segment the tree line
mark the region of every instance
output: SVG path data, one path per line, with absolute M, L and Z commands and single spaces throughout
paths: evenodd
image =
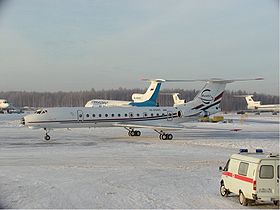
M 0 92 L 0 98 L 6 99 L 10 102 L 17 107 L 22 107 L 26 106 L 31 107 L 57 107 L 68 106 L 72 107 L 77 106 L 84 106 L 87 101 L 94 99 L 100 99 L 119 100 L 130 101 L 133 93 L 143 93 L 147 90 L 139 89 L 135 89 L 117 88 L 119 89 L 101 90 L 97 90 L 93 89 L 84 91 L 77 91 L 65 92 L 61 91 L 55 92 L 36 92 L 18 91 Z M 242 110 L 246 109 L 246 102 L 244 98 L 237 98 L 233 96 L 240 95 L 247 95 L 249 94 L 245 91 L 238 90 L 240 91 L 225 91 L 224 96 L 222 100 L 221 107 L 223 111 L 231 111 Z M 171 89 L 164 89 L 160 92 L 168 93 L 172 93 L 176 92 L 180 93 L 180 98 L 189 101 L 193 99 L 198 92 L 197 90 Z M 279 96 L 276 96 L 264 94 L 253 93 L 254 97 L 253 96 L 254 100 L 263 102 L 261 104 L 279 104 Z M 158 101 L 159 105 L 164 106 L 173 106 L 173 99 L 171 95 L 163 95 L 159 94 Z

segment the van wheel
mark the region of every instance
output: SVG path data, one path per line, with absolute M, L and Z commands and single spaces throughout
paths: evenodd
M 243 206 L 247 206 L 248 204 L 248 199 L 246 198 L 245 197 L 243 193 L 241 192 L 243 191 L 240 191 L 239 196 L 239 203 Z
M 224 196 L 222 197 L 226 196 L 227 197 L 229 193 L 229 192 L 225 187 L 223 183 L 221 183 L 220 188 L 220 192 L 221 196 Z
M 274 205 L 279 206 L 279 199 L 278 201 L 276 200 L 273 201 Z

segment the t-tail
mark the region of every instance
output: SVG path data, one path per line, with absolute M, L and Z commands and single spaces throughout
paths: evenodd
M 130 105 L 135 106 L 157 106 L 157 100 L 158 96 L 161 86 L 162 82 L 166 81 L 161 79 L 157 79 L 155 80 L 150 80 L 151 83 L 149 87 L 145 93 L 143 94 L 138 94 L 136 93 L 132 95 L 132 99 L 134 101 L 130 103 Z
M 224 93 L 227 82 L 221 80 L 221 81 L 215 80 L 217 81 L 211 81 L 211 80 L 206 82 L 205 86 L 201 89 L 197 95 L 193 100 L 189 102 L 190 104 L 191 111 L 197 114 L 197 115 L 206 116 L 213 114 L 214 114 L 221 111 L 220 106 L 221 101 Z
M 231 83 L 237 81 L 260 80 L 262 80 L 262 78 L 259 78 L 255 79 L 247 79 L 225 80 L 221 79 L 201 80 L 198 81 L 206 81 L 205 85 L 199 92 L 193 100 L 178 106 L 185 106 L 187 111 L 193 116 L 199 115 L 202 116 L 208 116 L 216 113 L 221 111 L 220 105 L 225 90 L 226 84 Z
M 244 97 L 246 98 L 245 99 L 247 103 L 247 108 L 250 109 L 255 109 L 261 105 L 260 101 L 254 101 L 252 97 L 254 96 L 252 95 L 248 95 Z

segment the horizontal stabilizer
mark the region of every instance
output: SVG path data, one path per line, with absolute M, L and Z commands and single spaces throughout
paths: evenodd
M 185 79 L 187 80 L 183 79 L 153 79 L 141 79 L 144 81 L 149 81 L 166 82 L 196 82 L 200 81 L 205 82 L 224 83 L 230 83 L 238 81 L 245 81 L 260 80 L 264 80 L 264 78 L 260 77 L 256 77 L 258 78 L 241 79 L 223 79 L 219 78 L 203 79 Z
M 234 95 L 233 97 L 239 98 L 252 97 L 254 96 L 252 95 Z

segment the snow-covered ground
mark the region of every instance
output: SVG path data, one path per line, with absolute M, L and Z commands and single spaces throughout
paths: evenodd
M 33 130 L 23 127 L 18 127 L 18 120 L 21 116 L 13 117 L 0 116 L 0 208 L 156 208 L 243 208 L 239 203 L 236 196 L 224 198 L 219 195 L 219 187 L 220 173 L 217 168 L 224 165 L 230 155 L 238 152 L 239 148 L 246 148 L 253 150 L 257 148 L 262 148 L 267 152 L 279 152 L 279 117 L 268 114 L 259 116 L 251 115 L 247 117 L 236 115 L 224 115 L 228 119 L 234 119 L 234 122 L 225 124 L 199 123 L 192 124 L 204 129 L 195 128 L 174 132 L 174 141 L 160 141 L 157 134 L 153 130 L 143 129 L 141 137 L 128 137 L 126 131 L 120 128 L 57 130 L 51 132 L 53 143 L 47 143 L 42 140 L 45 133 L 41 130 Z M 248 206 L 247 208 L 278 208 L 270 203 Z M 228 131 L 235 128 L 243 128 L 240 132 Z M 206 128 L 216 128 L 211 130 Z

